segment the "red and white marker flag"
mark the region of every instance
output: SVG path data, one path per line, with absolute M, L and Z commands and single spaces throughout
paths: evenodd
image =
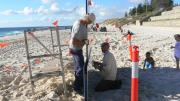
M 28 32 L 29 35 L 34 36 L 34 33 L 32 32 Z
M 96 24 L 96 28 L 98 29 L 99 28 L 99 24 L 97 22 Z
M 56 27 L 58 27 L 58 20 L 57 20 L 53 22 L 53 25 Z
M 91 8 L 94 4 L 92 0 L 88 0 L 88 6 L 91 6 Z

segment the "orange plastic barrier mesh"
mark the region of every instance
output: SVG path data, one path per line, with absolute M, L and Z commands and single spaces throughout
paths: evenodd
M 0 48 L 4 48 L 8 46 L 8 43 L 0 43 Z

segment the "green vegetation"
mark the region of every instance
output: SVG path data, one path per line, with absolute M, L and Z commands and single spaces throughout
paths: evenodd
M 151 0 L 151 5 L 154 10 L 156 10 L 160 8 L 164 8 L 167 9 L 165 8 L 170 9 L 173 7 L 173 0 Z
M 103 24 L 109 24 L 119 26 L 121 26 L 126 24 L 135 23 L 137 19 L 138 20 L 139 20 L 141 24 L 143 22 L 141 21 L 146 21 L 150 18 L 149 17 L 160 15 L 161 13 L 162 12 L 166 10 L 171 10 L 173 6 L 179 6 L 177 5 L 179 4 L 175 4 L 173 5 L 173 0 L 150 0 L 150 2 L 146 2 L 147 1 L 149 0 L 145 0 L 145 2 L 146 3 L 142 3 L 138 4 L 137 8 L 135 7 L 131 9 L 127 12 L 126 11 L 123 18 L 118 18 L 108 19 L 103 22 Z
M 151 0 L 151 2 L 145 2 L 143 5 L 142 3 L 138 4 L 138 6 L 131 9 L 130 8 L 129 15 L 130 16 L 135 16 L 136 14 L 139 15 L 144 13 L 151 12 L 156 10 L 163 9 L 170 10 L 173 6 L 173 0 Z
M 146 6 L 146 4 L 139 4 L 137 8 L 135 6 L 134 8 L 130 9 L 129 14 L 130 16 L 135 16 L 136 15 L 136 10 L 137 10 L 137 15 L 143 14 L 143 13 L 146 13 L 146 10 L 147 10 L 147 12 L 150 12 L 153 11 L 152 6 L 148 4 L 147 4 L 147 6 Z M 147 8 L 146 8 L 147 7 Z

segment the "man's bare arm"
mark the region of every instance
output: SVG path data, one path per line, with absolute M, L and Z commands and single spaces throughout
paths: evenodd
M 84 46 L 85 43 L 83 43 L 85 42 L 78 39 L 74 38 L 72 41 L 73 45 L 77 47 L 81 47 L 80 48 Z

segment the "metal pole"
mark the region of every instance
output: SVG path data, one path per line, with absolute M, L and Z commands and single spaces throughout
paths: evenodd
M 42 43 L 41 42 L 39 39 L 32 34 L 30 34 L 42 47 L 48 52 L 51 54 L 52 54 L 50 50 Z
M 32 79 L 32 74 L 31 65 L 29 57 L 30 57 L 29 54 L 29 49 L 27 39 L 26 31 L 24 31 L 25 43 L 25 45 L 27 57 L 29 68 L 28 66 L 29 72 L 29 77 L 32 89 L 32 93 L 34 94 L 34 81 Z
M 87 66 L 85 66 L 86 64 L 85 62 L 83 70 L 83 75 L 84 79 L 83 77 L 84 87 L 84 93 L 85 101 L 88 101 L 88 75 Z M 87 39 L 86 43 L 86 58 L 87 62 L 86 60 L 87 63 L 89 58 L 88 57 L 88 44 L 89 44 Z M 86 0 L 86 14 L 88 14 L 88 4 L 89 2 L 88 1 L 90 0 Z M 87 37 L 88 39 L 88 31 L 87 33 Z M 87 26 L 86 27 L 87 29 Z
M 137 16 L 137 12 L 138 14 L 137 10 L 137 6 L 136 9 L 136 18 Z
M 88 51 L 88 44 L 89 44 L 87 40 L 86 45 L 86 62 L 87 63 L 83 64 L 87 66 L 84 66 L 83 70 L 84 72 L 84 85 L 85 83 L 84 87 L 84 91 L 85 101 L 88 101 L 88 69 L 87 71 L 88 64 L 88 60 L 89 62 L 88 58 L 89 60 Z
M 60 62 L 63 73 L 62 72 L 63 84 L 64 92 L 66 100 L 67 100 L 67 93 L 66 84 L 64 71 L 64 67 L 62 57 L 62 53 L 60 40 L 59 31 L 58 27 L 56 27 L 57 41 L 59 50 L 59 54 Z
M 54 50 L 54 43 L 52 30 L 50 27 L 51 39 L 52 43 L 53 55 L 55 51 Z M 52 58 L 53 60 L 53 57 Z
M 54 57 L 60 54 L 55 53 L 57 54 L 47 54 L 34 56 L 29 56 L 29 59 L 37 58 L 50 57 Z
M 52 30 L 50 27 L 51 37 L 52 44 L 53 52 L 54 54 L 54 42 Z
M 86 14 L 88 14 L 88 0 L 86 0 Z

